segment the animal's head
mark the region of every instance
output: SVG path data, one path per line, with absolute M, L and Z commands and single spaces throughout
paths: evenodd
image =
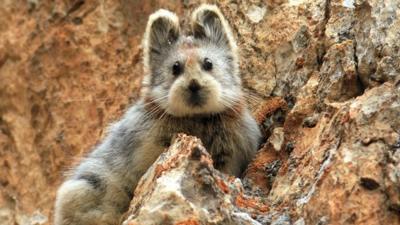
M 158 106 L 172 116 L 190 116 L 215 114 L 234 109 L 242 100 L 241 80 L 239 76 L 237 49 L 230 27 L 218 8 L 213 5 L 202 5 L 193 12 L 191 22 L 191 35 L 185 35 L 181 33 L 178 17 L 172 12 L 161 9 L 150 16 L 147 26 L 143 43 L 144 49 L 144 66 L 147 74 L 144 80 L 145 98 Z

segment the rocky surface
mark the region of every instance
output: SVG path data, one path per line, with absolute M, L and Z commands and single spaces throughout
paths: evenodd
M 238 178 L 230 177 L 221 173 L 213 168 L 211 157 L 202 145 L 200 140 L 196 138 L 180 134 L 168 150 L 159 157 L 158 159 L 142 178 L 135 191 L 135 197 L 132 202 L 126 219 L 123 225 L 146 224 L 240 224 L 256 225 L 260 224 L 249 216 L 248 212 L 255 211 L 266 211 L 268 207 L 260 201 L 245 195 L 241 182 Z
M 294 108 L 288 115 L 284 126 L 286 146 L 293 145 L 289 152 L 275 156 L 273 144 L 268 144 L 261 150 L 259 158 L 269 159 L 262 154 L 268 155 L 270 159 L 263 164 L 256 165 L 259 173 L 263 170 L 269 185 L 262 184 L 255 185 L 264 190 L 267 188 L 268 192 L 266 199 L 271 206 L 271 211 L 280 211 L 285 208 L 289 210 L 293 222 L 300 218 L 307 224 L 399 224 L 398 208 L 399 194 L 399 183 L 398 176 L 400 167 L 398 155 L 400 137 L 399 133 L 400 97 L 400 90 L 391 84 L 386 83 L 380 86 L 367 91 L 363 95 L 345 103 L 331 103 L 326 106 L 326 111 L 319 114 L 317 122 L 310 125 L 307 121 L 311 115 L 309 108 L 317 105 L 305 99 L 299 99 L 299 103 L 304 106 Z M 250 172 L 247 177 L 251 180 L 255 178 Z M 274 173 L 271 173 L 271 168 L 275 168 Z M 271 174 L 275 174 L 271 182 Z M 310 88 L 307 84 L 304 89 Z
M 221 174 L 211 167 L 204 149 L 200 147 L 200 160 L 189 157 L 194 146 L 201 146 L 195 138 L 183 137 L 149 170 L 138 189 L 127 217 L 131 224 L 145 224 L 146 219 L 155 220 L 173 215 L 177 218 L 172 224 L 204 224 L 216 203 L 223 203 L 228 211 L 214 210 L 222 221 L 227 220 L 266 224 L 400 224 L 400 41 L 400 2 L 390 0 L 266 0 L 232 1 L 225 0 L 217 2 L 232 26 L 240 47 L 242 76 L 254 114 L 263 129 L 266 141 L 241 181 Z M 62 179 L 62 173 L 99 141 L 108 124 L 119 117 L 126 106 L 136 99 L 142 74 L 140 41 L 148 15 L 162 6 L 177 12 L 184 22 L 198 2 L 191 1 L 79 0 L 56 1 L 44 0 L 5 0 L 0 2 L 0 166 L 0 224 L 50 224 L 55 191 Z M 168 181 L 182 190 L 190 190 L 182 184 L 202 184 L 213 190 L 183 194 L 178 190 L 168 189 Z M 145 215 L 158 207 L 165 207 L 155 218 Z M 175 204 L 151 205 L 158 197 Z M 185 217 L 188 208 L 193 218 Z M 226 184 L 226 188 L 221 188 L 220 183 Z M 199 210 L 203 206 L 210 210 Z

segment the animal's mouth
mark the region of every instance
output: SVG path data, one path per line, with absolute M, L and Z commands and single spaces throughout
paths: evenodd
M 206 97 L 201 93 L 193 93 L 189 95 L 187 100 L 187 104 L 192 107 L 200 107 L 205 105 L 206 103 Z

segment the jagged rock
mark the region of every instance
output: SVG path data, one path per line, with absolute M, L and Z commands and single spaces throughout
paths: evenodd
M 135 197 L 132 202 L 126 219 L 121 225 L 156 224 L 220 224 L 233 225 L 237 224 L 262 225 L 250 217 L 250 212 L 266 212 L 268 207 L 255 199 L 244 195 L 242 186 L 240 180 L 223 174 L 213 168 L 211 157 L 202 145 L 201 141 L 197 138 L 180 134 L 175 141 L 167 151 L 163 153 L 141 179 L 135 191 Z
M 357 96 L 362 92 L 361 84 L 359 84 L 359 80 L 356 69 L 356 60 L 354 57 L 354 42 L 349 40 L 331 46 L 324 57 L 324 62 L 320 69 L 319 81 L 317 94 L 320 99 L 324 99 L 328 101 L 345 101 Z
M 381 86 L 371 89 L 361 96 L 345 103 L 336 103 L 328 106 L 330 112 L 325 113 L 315 127 L 311 128 L 299 126 L 295 127 L 288 125 L 285 129 L 295 130 L 296 136 L 286 136 L 292 141 L 298 143 L 280 169 L 267 198 L 269 203 L 275 207 L 288 207 L 294 209 L 296 217 L 303 217 L 307 224 L 316 224 L 323 216 L 328 224 L 344 224 L 350 221 L 354 224 L 364 224 L 365 220 L 372 224 L 376 224 L 380 221 L 384 224 L 396 224 L 398 220 L 398 214 L 392 210 L 397 206 L 400 193 L 392 187 L 400 185 L 399 180 L 393 175 L 400 172 L 400 162 L 397 157 L 398 152 L 395 147 L 400 138 L 399 132 L 400 124 L 398 117 L 400 113 L 400 90 L 387 83 Z M 290 120 L 291 114 L 286 118 Z

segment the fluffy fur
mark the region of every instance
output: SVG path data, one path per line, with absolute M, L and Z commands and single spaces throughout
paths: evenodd
M 142 98 L 124 114 L 123 118 L 112 126 L 102 143 L 81 161 L 80 165 L 72 171 L 72 175 L 62 185 L 58 190 L 55 208 L 55 225 L 113 225 L 118 223 L 119 218 L 127 209 L 138 181 L 149 167 L 170 143 L 175 134 L 182 132 L 199 137 L 212 156 L 217 169 L 236 176 L 240 175 L 256 152 L 261 135 L 258 127 L 245 105 L 238 68 L 237 47 L 228 24 L 217 7 L 210 5 L 203 5 L 194 11 L 191 22 L 192 33 L 189 37 L 181 34 L 178 17 L 173 13 L 166 10 L 160 10 L 150 16 L 144 37 L 144 67 L 147 74 L 143 82 Z

